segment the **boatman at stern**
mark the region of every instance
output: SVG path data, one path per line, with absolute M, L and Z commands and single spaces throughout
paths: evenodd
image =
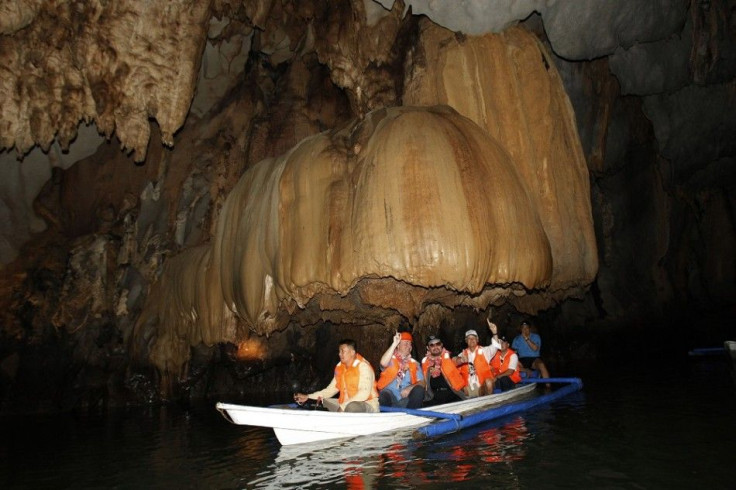
M 375 385 L 375 373 L 369 362 L 356 352 L 356 342 L 350 338 L 339 341 L 339 348 L 338 352 L 340 361 L 335 368 L 333 379 L 327 387 L 322 390 L 308 394 L 296 393 L 293 398 L 300 405 L 309 399 L 322 400 L 323 406 L 330 411 L 359 412 L 379 412 L 378 394 Z M 339 399 L 331 398 L 339 392 Z
M 407 332 L 397 332 L 393 338 L 393 342 L 381 357 L 380 363 L 382 371 L 376 385 L 379 391 L 379 399 L 380 405 L 414 409 L 421 408 L 425 393 L 425 382 L 421 367 L 417 361 L 411 357 L 412 343 L 412 335 Z

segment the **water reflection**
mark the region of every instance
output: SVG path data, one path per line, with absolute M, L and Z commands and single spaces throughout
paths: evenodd
M 736 390 L 731 379 L 731 363 L 719 358 L 684 362 L 657 371 L 656 380 L 643 382 L 640 369 L 584 372 L 584 391 L 512 416 L 455 433 L 426 440 L 411 440 L 411 431 L 299 448 L 280 446 L 271 429 L 236 426 L 225 421 L 212 405 L 188 408 L 165 407 L 89 416 L 74 414 L 0 418 L 0 488 L 105 488 L 132 489 L 209 488 L 226 489 L 259 488 L 490 488 L 733 488 L 732 456 L 736 453 Z
M 508 467 L 498 471 L 493 469 L 521 460 L 526 456 L 524 443 L 531 435 L 523 417 L 517 416 L 506 420 L 483 425 L 479 430 L 468 430 L 442 438 L 414 441 L 405 434 L 382 434 L 337 442 L 328 442 L 307 446 L 302 445 L 281 447 L 273 463 L 257 478 L 243 483 L 246 487 L 261 488 L 317 488 L 333 485 L 345 486 L 350 489 L 374 488 L 379 480 L 385 488 L 387 480 L 392 483 L 388 486 L 409 487 L 438 485 L 449 482 L 462 483 L 472 476 L 502 474 L 504 483 L 516 486 L 515 478 L 509 478 Z M 243 453 L 253 449 L 243 447 Z M 250 441 L 242 441 L 249 447 Z

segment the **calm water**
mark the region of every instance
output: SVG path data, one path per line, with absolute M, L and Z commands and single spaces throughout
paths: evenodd
M 389 436 L 370 441 L 365 438 L 324 449 L 311 448 L 303 453 L 281 447 L 270 430 L 230 425 L 211 405 L 186 410 L 172 407 L 130 411 L 97 417 L 68 415 L 0 418 L 0 488 L 418 488 L 653 488 L 734 488 L 736 453 L 736 385 L 726 359 L 687 359 L 673 367 L 583 374 L 583 391 L 548 405 L 455 434 L 423 441 L 412 441 Z

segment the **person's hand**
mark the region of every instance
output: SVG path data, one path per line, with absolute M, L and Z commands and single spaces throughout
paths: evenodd
M 411 385 L 404 388 L 400 391 L 401 398 L 405 398 L 409 396 L 410 393 L 414 386 L 415 385 Z
M 394 336 L 393 339 L 393 344 L 396 346 L 400 343 L 401 339 L 401 334 L 397 331 Z
M 491 320 L 487 318 L 486 320 L 489 328 L 491 332 L 493 335 L 497 335 L 497 325 L 494 323 L 490 321 Z
M 308 399 L 308 395 L 301 393 L 295 393 L 294 396 L 294 401 L 301 405 L 301 404 L 305 403 Z

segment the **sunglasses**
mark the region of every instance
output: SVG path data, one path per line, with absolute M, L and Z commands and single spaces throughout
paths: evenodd
M 433 342 L 428 344 L 429 347 L 436 346 L 442 346 L 442 342 Z

